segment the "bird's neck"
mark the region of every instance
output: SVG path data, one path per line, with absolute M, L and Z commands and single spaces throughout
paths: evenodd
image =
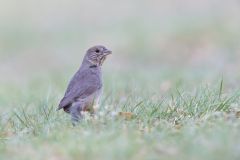
M 99 66 L 95 65 L 91 65 L 91 66 L 88 67 L 90 68 L 97 68 Z
M 82 64 L 80 68 L 80 70 L 84 69 L 88 69 L 88 68 L 92 69 L 101 70 L 101 66 L 100 66 L 93 64 L 87 60 L 83 60 Z

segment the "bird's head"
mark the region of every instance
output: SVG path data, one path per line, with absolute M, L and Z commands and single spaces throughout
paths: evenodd
M 87 52 L 85 56 L 85 61 L 86 59 L 89 63 L 90 61 L 91 66 L 101 66 L 105 60 L 108 55 L 112 53 L 113 52 L 109 50 L 105 47 L 100 45 L 92 47 L 91 48 L 87 50 Z

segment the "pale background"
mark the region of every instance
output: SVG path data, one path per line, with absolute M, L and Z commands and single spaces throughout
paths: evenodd
M 148 0 L 135 0 L 131 1 L 127 0 L 120 1 L 104 0 L 100 1 L 96 0 L 38 0 L 0 0 L 0 82 L 18 82 L 22 80 L 26 81 L 32 76 L 43 74 L 50 77 L 52 72 L 69 72 L 70 75 L 80 64 L 83 55 L 87 48 L 96 44 L 103 44 L 112 50 L 114 54 L 106 63 L 106 70 L 114 71 L 119 70 L 126 70 L 137 67 L 138 70 L 148 67 L 155 69 L 167 68 L 171 72 L 177 69 L 182 70 L 196 70 L 200 72 L 209 72 L 215 76 L 225 74 L 225 77 L 232 76 L 238 80 L 240 52 L 240 2 L 236 0 L 225 1 L 209 0 L 194 1 L 190 0 L 185 0 L 181 1 L 175 0 L 166 1 Z

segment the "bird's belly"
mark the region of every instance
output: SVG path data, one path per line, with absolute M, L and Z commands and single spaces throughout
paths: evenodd
M 88 97 L 84 100 L 85 102 L 84 101 L 85 106 L 84 104 L 84 109 L 82 110 L 87 111 L 88 111 L 92 113 L 96 111 L 99 107 L 99 103 L 101 92 L 101 90 L 98 91 Z

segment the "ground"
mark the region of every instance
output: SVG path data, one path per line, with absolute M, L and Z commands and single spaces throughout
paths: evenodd
M 85 119 L 76 127 L 72 127 L 70 117 L 62 111 L 56 111 L 58 100 L 63 93 L 64 85 L 60 84 L 56 84 L 49 86 L 48 90 L 44 90 L 45 86 L 45 82 L 40 80 L 32 81 L 24 87 L 24 91 L 16 86 L 3 86 L 1 92 L 1 130 L 0 159 L 25 159 L 74 159 L 238 159 L 240 156 L 239 151 L 240 137 L 239 133 L 240 129 L 240 110 L 239 106 L 240 98 L 240 92 L 234 91 L 224 91 L 224 80 L 220 78 L 213 84 L 197 84 L 191 87 L 187 86 L 195 83 L 183 78 L 181 82 L 171 82 L 176 79 L 165 76 L 163 72 L 150 73 L 143 71 L 135 75 L 127 75 L 123 73 L 118 73 L 106 74 L 105 91 L 103 96 L 100 110 L 97 115 L 93 118 L 86 115 Z M 117 115 L 120 111 L 134 113 L 130 120 Z M 12 108 L 3 109 L 10 103 Z
M 37 2 L 25 0 L 20 2 L 0 1 L 5 5 L 0 5 L 1 14 L 0 37 L 0 159 L 14 159 L 18 160 L 35 159 L 65 160 L 72 159 L 161 159 L 175 160 L 180 159 L 198 160 L 207 159 L 211 160 L 240 159 L 240 92 L 239 88 L 240 74 L 239 69 L 240 65 L 239 3 L 233 0 L 222 2 L 204 0 L 197 2 L 185 0 L 180 3 L 176 1 L 117 1 L 103 0 L 107 3 L 93 0 L 87 1 L 52 1 L 44 0 Z M 113 54 L 107 59 L 103 66 L 104 91 L 101 100 L 99 112 L 93 118 L 86 114 L 85 118 L 77 127 L 72 126 L 69 115 L 61 111 L 56 110 L 71 77 L 79 67 L 86 49 L 97 44 L 101 44 L 112 50 Z M 128 112 L 132 114 L 129 118 L 118 114 L 122 112 Z

